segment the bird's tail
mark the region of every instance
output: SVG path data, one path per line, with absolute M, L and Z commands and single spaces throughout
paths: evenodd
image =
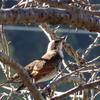
M 1 84 L 0 83 L 0 87 L 1 87 L 10 83 L 13 83 L 13 81 L 14 80 L 10 79 L 5 82 Z
M 5 82 L 1 84 L 0 83 L 0 87 L 4 86 L 5 85 L 13 82 L 13 81 L 12 77 L 11 79 L 9 79 Z
M 0 88 L 1 87 L 5 85 L 9 83 L 7 82 L 3 82 L 5 83 L 0 84 Z

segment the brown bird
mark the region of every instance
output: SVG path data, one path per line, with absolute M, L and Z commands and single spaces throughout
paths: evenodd
M 47 52 L 39 59 L 32 62 L 23 68 L 28 72 L 28 73 L 30 77 L 32 80 L 34 79 L 36 83 L 37 85 L 37 83 L 47 81 L 55 77 L 58 73 L 62 63 L 62 59 L 64 58 L 62 50 L 62 46 L 64 41 L 66 40 L 67 36 L 66 36 L 62 37 L 62 38 L 50 41 L 48 45 Z M 23 89 L 24 87 L 25 89 L 25 86 L 17 73 L 13 75 L 9 80 L 4 83 L 0 84 L 0 87 L 4 85 L 9 83 L 13 83 L 15 81 L 21 81 L 22 83 L 22 85 L 15 91 L 19 92 L 18 91 Z

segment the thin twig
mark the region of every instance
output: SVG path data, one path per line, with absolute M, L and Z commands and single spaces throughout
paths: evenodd
M 97 37 L 91 45 L 89 45 L 88 49 L 86 51 L 82 56 L 83 59 L 85 59 L 90 52 L 92 48 L 93 48 L 95 44 L 97 44 L 100 39 L 100 34 L 99 32 Z

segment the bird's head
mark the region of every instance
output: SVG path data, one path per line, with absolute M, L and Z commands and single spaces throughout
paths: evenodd
M 67 36 L 63 36 L 65 37 L 59 38 L 61 39 L 51 40 L 48 45 L 47 52 L 50 51 L 54 50 L 57 51 L 61 51 L 62 49 L 63 42 L 66 41 Z

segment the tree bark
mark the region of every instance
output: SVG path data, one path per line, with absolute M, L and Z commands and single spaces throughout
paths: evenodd
M 24 24 L 33 23 L 45 23 L 54 25 L 61 24 L 65 25 L 69 25 L 79 28 L 84 28 L 90 31 L 99 32 L 100 32 L 100 24 L 99 22 L 100 18 L 96 17 L 92 17 L 87 15 L 79 14 L 64 10 L 60 9 L 48 8 L 42 8 L 44 9 L 37 8 L 31 9 L 15 8 L 13 9 L 8 9 L 0 10 L 0 24 L 4 24 L 17 23 L 26 23 Z

